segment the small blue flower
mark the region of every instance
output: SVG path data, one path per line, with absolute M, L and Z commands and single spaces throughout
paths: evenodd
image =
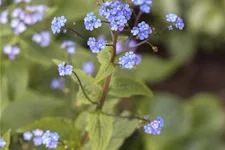
M 185 26 L 182 18 L 180 17 L 178 17 L 178 15 L 171 13 L 170 13 L 166 15 L 166 21 L 170 23 L 173 23 L 169 25 L 168 28 L 169 30 L 173 30 L 173 29 L 174 24 L 176 28 L 180 30 L 183 30 L 184 26 Z
M 39 146 L 42 145 L 43 142 L 42 137 L 43 136 L 38 136 L 40 137 L 35 137 L 33 138 L 33 142 L 35 146 Z
M 64 89 L 65 87 L 65 80 L 62 76 L 61 78 L 53 78 L 51 82 L 51 88 L 54 89 Z
M 36 136 L 42 136 L 44 132 L 42 131 L 44 130 L 36 129 L 32 131 L 35 137 Z
M 139 64 L 141 60 L 139 55 L 136 54 L 132 51 L 128 51 L 130 52 L 126 52 L 125 55 L 119 58 L 119 62 L 118 63 L 123 67 L 121 68 L 131 69 L 136 65 L 138 65 Z
M 67 21 L 65 17 L 63 16 L 59 17 L 54 17 L 54 18 L 51 24 L 51 28 L 54 34 L 57 33 L 59 33 L 62 27 L 65 26 L 66 21 Z
M 152 5 L 152 0 L 132 0 L 135 5 L 140 6 L 140 10 L 144 13 L 149 13 L 151 9 Z
M 33 136 L 32 132 L 28 131 L 23 134 L 23 139 L 27 141 L 30 141 L 31 140 Z
M 8 13 L 9 11 L 8 10 L 4 10 L 0 15 L 0 22 L 1 24 L 5 24 L 8 23 Z
M 3 49 L 3 51 L 7 56 L 8 54 L 9 59 L 14 60 L 16 58 L 16 54 L 17 56 L 20 52 L 20 48 L 18 46 L 8 45 L 10 44 L 6 45 Z
M 59 137 L 58 133 L 54 132 L 50 132 L 48 129 L 43 135 L 42 138 L 42 142 L 46 147 L 47 148 L 56 148 L 58 145 Z
M 86 62 L 87 63 L 84 63 L 82 68 L 84 69 L 82 70 L 88 74 L 92 74 L 95 68 L 93 63 L 91 62 Z
M 101 50 L 105 48 L 106 44 L 105 40 L 101 39 L 100 39 L 97 41 L 94 37 L 90 37 L 88 40 L 87 44 L 90 48 L 90 50 L 94 53 L 99 53 L 100 51 Z
M 62 63 L 58 65 L 58 71 L 60 76 L 68 75 L 72 75 L 73 67 L 72 65 L 69 65 L 64 62 L 62 62 Z
M 93 12 L 89 12 L 91 13 L 88 13 L 84 19 L 84 23 L 86 30 L 90 30 L 91 32 L 94 28 L 98 28 L 102 26 L 101 20 L 96 18 L 96 17 Z
M 0 147 L 4 147 L 6 145 L 6 141 L 2 138 L 0 138 Z
M 176 21 L 178 16 L 177 15 L 177 14 L 170 13 L 166 15 L 166 21 L 171 22 L 175 22 Z
M 49 31 L 43 31 L 39 33 L 35 33 L 32 37 L 32 40 L 36 43 L 40 44 L 41 47 L 47 47 L 50 43 L 51 37 L 51 33 L 50 35 Z
M 164 125 L 164 121 L 161 117 L 157 117 L 157 119 L 145 125 L 144 124 L 144 129 L 147 134 L 150 134 L 157 135 L 161 133 L 161 130 Z
M 152 33 L 152 29 L 151 28 L 148 24 L 143 21 L 137 25 L 139 26 L 137 27 L 133 27 L 133 30 L 132 28 L 131 32 L 133 35 L 134 36 L 138 36 L 140 40 L 143 40 L 148 38 L 148 35 Z
M 61 44 L 61 48 L 66 48 L 68 54 L 75 54 L 76 50 L 76 47 L 74 42 L 72 41 L 65 41 Z
M 169 25 L 168 28 L 168 30 L 173 30 L 173 26 L 171 25 Z
M 182 30 L 183 30 L 184 26 L 184 23 L 182 18 L 178 17 L 175 25 L 177 29 Z

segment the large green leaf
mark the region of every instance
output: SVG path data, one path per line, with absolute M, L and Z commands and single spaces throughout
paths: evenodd
M 110 60 L 111 60 L 112 50 L 111 46 L 104 49 L 105 50 L 100 51 L 97 57 L 99 62 L 101 65 L 94 82 L 97 83 L 101 81 L 111 74 L 112 74 L 115 68 L 114 64 L 112 64 Z
M 222 131 L 225 131 L 224 127 L 225 125 L 225 114 L 224 114 L 222 106 L 220 105 L 218 97 L 215 96 L 215 95 L 204 93 L 193 96 L 194 97 L 190 98 L 189 103 L 187 103 L 187 106 L 190 111 L 193 118 L 192 129 L 194 135 L 199 136 L 213 135 L 217 135 L 222 133 Z
M 129 97 L 135 95 L 140 95 L 149 96 L 151 97 L 153 95 L 151 91 L 143 82 L 136 80 L 133 79 L 129 77 L 121 76 L 114 76 L 112 79 L 110 86 L 110 91 L 108 92 L 112 95 L 119 97 Z
M 0 150 L 9 150 L 10 140 L 11 129 L 10 129 L 5 133 L 4 133 L 2 137 L 6 143 L 6 145 L 4 147 L 0 147 Z
M 114 120 L 113 127 L 114 129 L 112 137 L 109 144 L 106 149 L 109 150 L 118 150 L 119 148 L 123 143 L 125 139 L 131 135 L 138 126 L 138 121 L 136 119 L 132 120 L 125 119 L 121 118 L 117 118 Z M 129 114 L 128 112 L 124 112 L 120 115 L 124 116 L 128 116 Z
M 92 148 L 92 150 L 106 150 L 107 145 L 108 145 L 112 135 L 113 129 L 113 118 L 105 115 L 99 112 L 95 112 L 90 114 L 89 113 L 87 124 L 87 128 L 91 142 Z
M 6 73 L 8 80 L 7 79 L 8 83 L 9 92 L 8 90 L 9 97 L 10 99 L 15 100 L 19 98 L 20 98 L 21 95 L 23 95 L 27 88 L 28 84 L 28 79 L 29 81 L 28 75 L 29 77 L 28 70 L 28 66 L 25 61 L 14 61 L 8 65 L 6 69 Z
M 17 132 L 22 133 L 27 131 L 31 131 L 38 128 L 44 130 L 44 131 L 49 130 L 53 132 L 57 132 L 59 134 L 60 138 L 68 147 L 73 148 L 78 147 L 80 142 L 80 132 L 75 126 L 72 120 L 66 119 L 67 118 L 53 117 L 45 117 L 47 118 L 43 118 L 28 125 L 17 130 Z
M 33 91 L 28 90 L 30 91 L 25 92 L 23 96 L 21 96 L 21 98 L 16 101 L 9 103 L 5 108 L 1 114 L 1 130 L 4 130 L 10 128 L 13 130 L 30 123 L 44 116 L 55 116 L 55 115 L 59 116 L 63 116 L 65 111 L 64 105 L 62 100 L 61 102 L 57 97 L 50 96 L 45 94 L 41 94 Z M 60 109 L 62 112 L 57 111 Z

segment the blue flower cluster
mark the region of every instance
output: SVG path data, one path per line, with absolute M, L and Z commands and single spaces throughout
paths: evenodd
M 125 55 L 119 58 L 119 62 L 118 63 L 123 67 L 121 68 L 131 69 L 136 65 L 138 65 L 140 63 L 141 59 L 140 55 L 135 54 L 133 51 L 128 51 L 130 52 L 126 52 Z
M 10 26 L 13 30 L 14 34 L 19 34 L 25 31 L 26 30 L 28 25 L 33 25 L 43 20 L 46 12 L 48 9 L 49 8 L 45 5 L 39 4 L 37 5 L 33 5 L 27 6 L 23 9 L 24 8 L 16 8 L 12 11 L 11 15 L 12 19 L 10 23 Z M 6 17 L 6 15 L 3 17 L 8 18 L 8 14 Z M 3 22 L 5 23 L 9 22 L 7 21 Z
M 54 34 L 56 33 L 60 33 L 61 27 L 62 29 L 63 25 L 64 27 L 67 20 L 64 16 L 59 16 L 61 17 L 54 17 L 54 18 L 51 23 L 51 28 Z
M 58 65 L 58 71 L 60 76 L 68 75 L 72 75 L 73 70 L 73 66 L 71 65 L 69 65 L 64 62 L 62 62 L 62 63 Z
M 121 2 L 118 1 L 114 2 L 104 2 L 99 10 L 100 15 L 105 17 L 108 22 L 109 20 L 109 22 L 111 26 L 111 30 L 116 31 L 122 31 L 126 25 L 126 24 L 131 17 L 132 13 L 132 12 L 128 4 L 124 4 Z
M 91 75 L 93 72 L 95 68 L 93 63 L 91 62 L 87 62 L 83 64 L 82 68 L 85 73 L 86 71 L 86 73 Z
M 131 32 L 133 35 L 134 36 L 138 36 L 140 40 L 143 40 L 148 38 L 149 34 L 153 33 L 152 32 L 152 29 L 151 28 L 148 24 L 143 21 L 140 23 L 139 23 L 137 27 L 133 27 L 131 31 Z
M 152 0 L 132 0 L 132 2 L 136 5 L 140 6 L 140 10 L 144 13 L 149 13 L 151 9 L 152 5 Z
M 0 138 L 0 147 L 4 147 L 6 145 L 6 141 L 2 138 Z
M 46 148 L 56 148 L 58 146 L 58 142 L 60 137 L 59 137 L 58 133 L 54 132 L 50 132 L 49 130 L 45 131 L 45 132 L 39 129 L 36 129 L 31 132 L 32 131 L 28 131 L 23 134 L 23 139 L 26 141 L 30 141 L 33 137 L 33 142 L 35 146 L 39 146 L 43 144 L 44 146 L 45 144 Z
M 3 49 L 3 51 L 7 56 L 8 54 L 9 59 L 14 60 L 16 58 L 16 54 L 17 56 L 20 52 L 20 48 L 18 46 L 8 45 L 10 44 L 6 45 Z
M 183 19 L 176 14 L 170 13 L 166 15 L 166 21 L 170 23 L 174 23 L 168 26 L 169 31 L 170 30 L 173 30 L 173 26 L 174 24 L 176 28 L 180 30 L 183 30 L 184 26 L 184 24 Z
M 84 19 L 84 23 L 86 30 L 94 31 L 93 30 L 94 28 L 98 28 L 102 26 L 101 20 L 96 18 L 96 17 L 93 12 L 89 12 L 91 13 L 88 13 Z
M 51 35 L 49 31 L 43 31 L 39 33 L 35 33 L 32 37 L 32 40 L 36 43 L 40 44 L 41 47 L 46 47 L 50 44 L 51 36 Z
M 163 121 L 162 117 L 157 117 L 157 119 L 145 125 L 144 124 L 144 129 L 145 133 L 155 135 L 157 135 L 161 133 L 161 130 L 164 125 L 164 119 Z
M 51 82 L 51 88 L 54 89 L 64 89 L 65 87 L 65 79 L 62 77 L 58 78 L 53 78 Z
M 68 41 L 70 40 L 62 42 L 61 47 L 61 48 L 65 48 L 66 49 L 68 54 L 75 54 L 76 50 L 75 43 L 72 41 Z
M 94 53 L 99 53 L 100 51 L 101 50 L 105 48 L 106 44 L 105 40 L 100 39 L 97 41 L 94 37 L 90 37 L 88 40 L 87 44 L 90 48 L 90 50 Z

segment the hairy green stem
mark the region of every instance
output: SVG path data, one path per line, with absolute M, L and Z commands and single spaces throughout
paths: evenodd
M 67 26 L 66 25 L 63 29 L 69 30 L 73 32 L 73 34 L 74 32 L 76 36 L 77 35 L 83 39 L 85 41 L 87 41 L 85 37 L 80 34 L 80 33 L 73 29 Z

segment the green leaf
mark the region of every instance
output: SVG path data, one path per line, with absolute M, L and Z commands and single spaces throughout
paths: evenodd
M 93 82 L 97 83 L 101 81 L 111 74 L 112 74 L 115 68 L 114 64 L 112 64 L 110 60 L 111 60 L 112 50 L 112 48 L 111 47 L 107 47 L 107 48 L 99 52 L 98 57 L 97 55 L 98 60 L 101 65 L 99 70 L 95 78 L 95 81 Z
M 115 66 L 111 63 L 106 63 L 108 64 L 101 65 L 99 70 L 95 78 L 94 82 L 97 83 L 101 81 L 111 74 L 112 74 L 115 69 Z
M 28 86 L 29 75 L 28 71 L 28 67 L 27 63 L 23 61 L 18 61 L 17 59 L 17 61 L 10 63 L 6 71 L 6 73 L 8 80 L 9 96 L 10 99 L 15 100 L 19 98 L 20 98 L 21 94 L 22 96 L 26 90 Z
M 112 95 L 119 97 L 129 97 L 135 95 L 151 96 L 150 97 L 153 95 L 150 89 L 143 83 L 141 81 L 135 80 L 129 77 L 121 76 L 114 76 L 112 79 L 110 86 L 110 91 L 108 92 Z
M 221 105 L 219 102 L 219 98 L 214 95 L 205 93 L 200 93 L 202 94 L 198 94 L 189 99 L 189 103 L 187 103 L 187 106 L 190 111 L 193 118 L 192 128 L 193 134 L 193 135 L 197 136 L 216 135 L 221 134 L 221 132 L 224 128 L 225 124 L 225 117 L 222 106 Z
M 114 129 L 112 137 L 108 146 L 107 145 L 107 150 L 118 150 L 119 148 L 123 143 L 125 139 L 131 135 L 138 126 L 138 121 L 135 119 L 132 120 L 120 118 L 116 118 L 113 123 L 113 129 Z M 123 116 L 127 116 L 131 113 L 125 112 L 124 112 L 120 115 Z
M 108 145 L 112 135 L 113 127 L 113 118 L 100 113 L 101 112 L 96 112 L 89 114 L 89 115 L 87 123 L 87 128 L 91 142 L 92 148 L 92 150 L 106 150 L 107 145 Z
M 45 116 L 63 116 L 65 111 L 64 109 L 65 105 L 63 101 L 60 101 L 57 97 L 49 96 L 51 95 L 42 94 L 32 91 L 29 90 L 23 94 L 21 98 L 16 100 L 16 101 L 9 103 L 2 112 L 1 115 L 1 123 L 0 121 L 1 127 L 0 125 L 1 130 L 4 130 L 10 128 L 14 131 L 20 127 L 30 123 Z M 57 111 L 62 109 L 62 112 Z M 18 116 L 22 116 L 23 117 L 18 117 Z
M 0 146 L 0 150 L 9 150 L 10 140 L 11 129 L 10 129 L 5 133 L 3 134 L 2 138 L 5 140 L 6 144 L 2 149 Z
M 27 131 L 31 131 L 38 128 L 44 130 L 44 131 L 49 130 L 53 132 L 57 132 L 59 135 L 61 140 L 70 148 L 74 148 L 78 146 L 79 146 L 80 140 L 80 132 L 75 126 L 72 120 L 67 119 L 58 117 L 46 117 L 31 124 L 21 128 L 17 130 L 17 132 L 22 133 Z
M 94 101 L 98 101 L 101 94 L 101 89 L 102 89 L 100 85 L 94 83 L 94 79 L 89 75 L 87 74 L 83 71 L 79 69 L 76 69 L 74 70 L 80 79 L 82 83 L 82 84 L 84 87 L 84 89 L 88 96 Z M 79 101 L 81 103 L 86 104 L 90 104 L 90 103 L 87 99 L 83 93 L 82 89 L 81 88 L 80 86 L 79 89 L 79 90 L 77 94 L 77 101 Z M 78 83 L 77 79 L 73 74 L 72 78 L 74 81 Z

